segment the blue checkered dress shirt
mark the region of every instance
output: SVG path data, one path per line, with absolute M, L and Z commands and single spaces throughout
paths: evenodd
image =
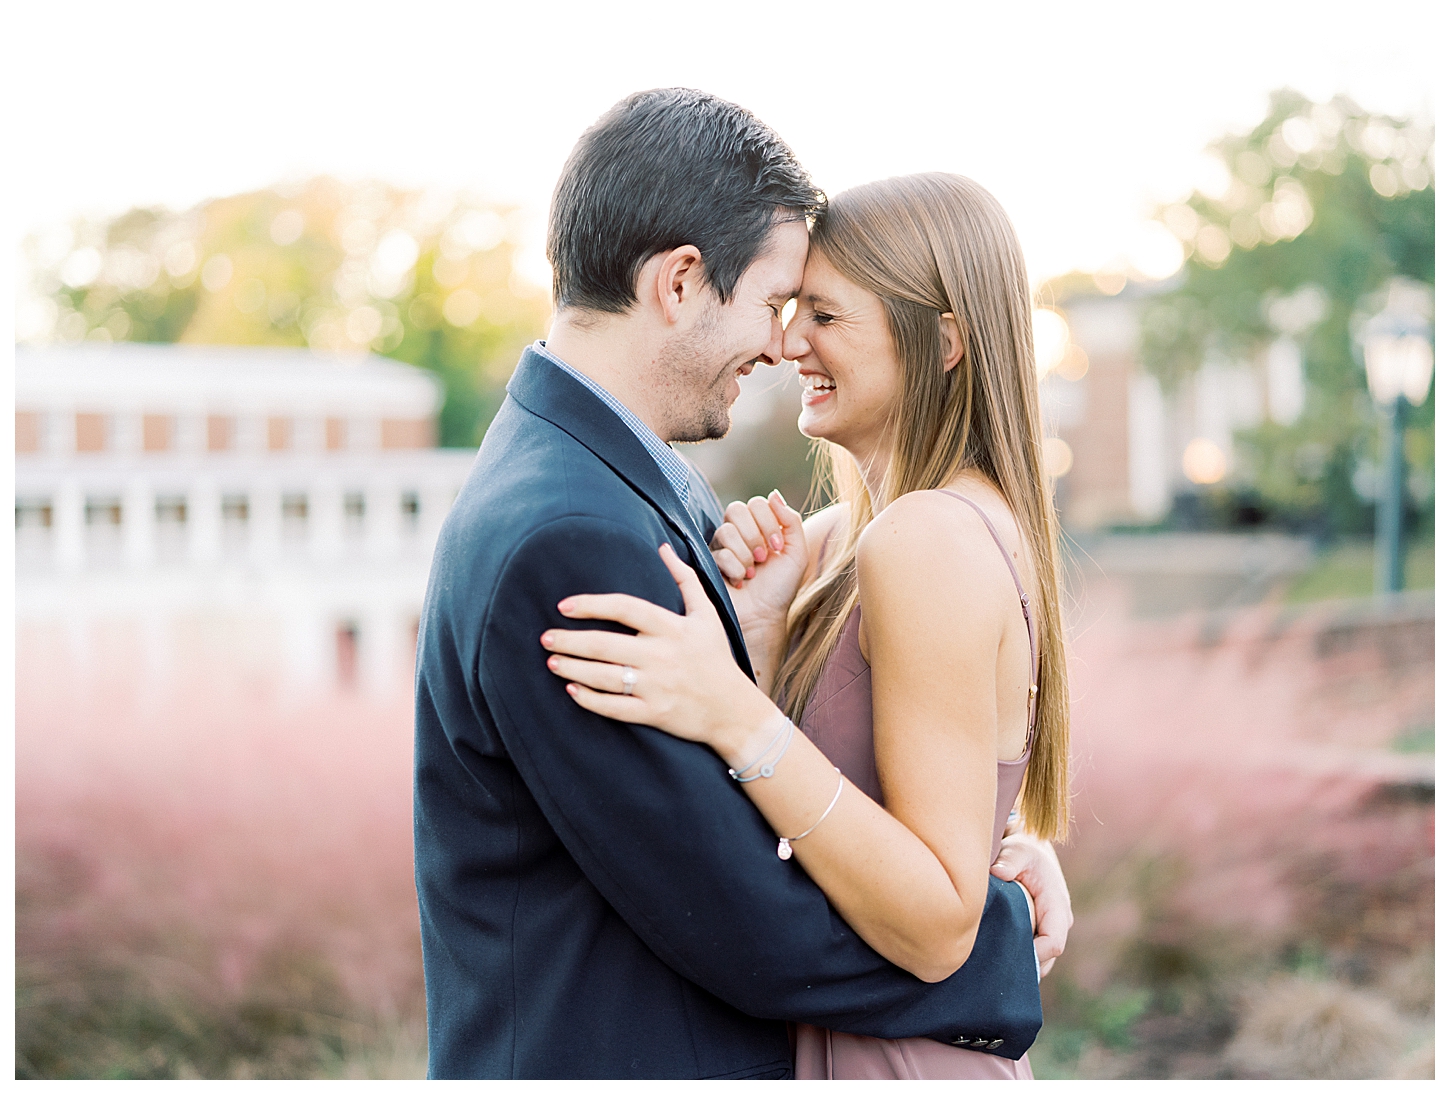
M 689 468 L 683 459 L 633 413 L 609 392 L 592 379 L 573 368 L 546 349 L 544 341 L 535 341 L 534 350 L 585 386 L 611 409 L 635 435 L 654 460 L 679 498 L 687 513 L 692 514 L 689 484 Z

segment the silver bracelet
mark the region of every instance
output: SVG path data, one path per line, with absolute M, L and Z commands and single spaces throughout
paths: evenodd
M 839 776 L 837 788 L 835 794 L 827 808 L 815 824 L 794 838 L 780 837 L 777 849 L 778 858 L 784 861 L 790 859 L 793 854 L 792 844 L 813 832 L 826 818 L 834 808 L 843 790 L 845 781 L 843 774 L 836 767 Z
M 740 783 L 749 782 L 759 778 L 770 778 L 793 739 L 794 725 L 787 716 L 782 726 L 765 750 L 755 759 L 738 769 L 731 768 L 727 770 L 732 779 Z M 760 770 L 756 775 L 750 776 L 741 775 L 758 764 L 762 764 Z M 784 744 L 771 760 L 761 763 L 774 752 L 784 735 L 785 739 Z

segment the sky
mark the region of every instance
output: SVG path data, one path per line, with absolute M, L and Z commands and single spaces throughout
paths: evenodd
M 1318 100 L 1345 91 L 1369 109 L 1430 118 L 1438 23 L 1433 3 L 1396 0 L 1356 4 L 1221 0 L 1212 4 L 895 2 L 867 5 L 564 3 L 502 5 L 413 0 L 409 3 L 136 3 L 26 4 L 11 8 L 12 214 L 22 235 L 84 215 L 109 215 L 139 204 L 184 208 L 207 198 L 320 174 L 471 191 L 522 207 L 523 272 L 543 284 L 542 229 L 552 183 L 577 135 L 613 102 L 633 90 L 666 84 L 701 87 L 748 107 L 780 132 L 828 194 L 872 178 L 926 170 L 960 171 L 1000 197 L 1019 228 L 1033 278 L 1126 265 L 1151 275 L 1169 273 L 1180 252 L 1149 219 L 1155 206 L 1216 182 L 1205 146 L 1226 132 L 1247 130 L 1265 114 L 1270 90 L 1288 85 Z

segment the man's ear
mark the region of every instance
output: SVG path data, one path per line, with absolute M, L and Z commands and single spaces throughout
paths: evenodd
M 653 281 L 653 292 L 666 321 L 672 324 L 679 320 L 683 309 L 705 285 L 702 253 L 693 245 L 684 245 L 656 256 L 653 262 L 658 264 Z
M 943 342 L 944 369 L 949 372 L 962 360 L 965 350 L 966 333 L 960 327 L 953 313 L 945 312 L 940 315 L 940 325 Z

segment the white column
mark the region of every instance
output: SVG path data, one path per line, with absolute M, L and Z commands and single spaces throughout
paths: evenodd
M 426 557 L 431 557 L 443 523 L 451 507 L 455 494 L 456 487 L 451 483 L 432 481 L 420 493 L 419 541 L 422 554 Z
M 138 477 L 128 481 L 123 494 L 122 509 L 123 558 L 127 567 L 134 569 L 143 569 L 154 564 L 155 549 L 155 498 L 149 482 Z
M 67 477 L 61 481 L 52 501 L 53 540 L 56 569 L 63 572 L 73 572 L 82 569 L 85 563 L 85 493 L 76 477 Z
M 401 525 L 400 492 L 396 484 L 388 480 L 373 479 L 367 483 L 365 495 L 365 537 L 367 558 L 384 561 L 393 559 L 397 556 Z
M 252 561 L 262 565 L 275 564 L 281 554 L 281 490 L 272 482 L 254 480 L 247 489 L 249 512 L 248 518 L 249 556 Z
M 300 693 L 311 694 L 331 688 L 335 675 L 335 624 L 326 606 L 328 598 L 319 591 L 315 582 L 307 578 L 289 599 L 287 606 L 290 656 L 287 671 L 293 685 Z
M 220 561 L 222 553 L 222 530 L 221 493 L 214 479 L 209 476 L 203 476 L 193 480 L 189 487 L 187 497 L 188 553 L 193 565 L 210 566 Z
M 1134 510 L 1139 517 L 1148 520 L 1160 519 L 1169 507 L 1174 456 L 1169 446 L 1169 423 L 1162 390 L 1156 377 L 1138 373 L 1130 379 L 1128 393 L 1129 494 Z
M 395 686 L 399 668 L 401 624 L 392 605 L 388 604 L 368 611 L 361 617 L 358 668 L 359 683 L 365 691 L 377 695 L 388 694 Z
M 314 481 L 309 488 L 309 546 L 311 557 L 318 562 L 331 562 L 341 557 L 343 545 L 343 499 L 342 492 L 335 481 L 318 479 Z

